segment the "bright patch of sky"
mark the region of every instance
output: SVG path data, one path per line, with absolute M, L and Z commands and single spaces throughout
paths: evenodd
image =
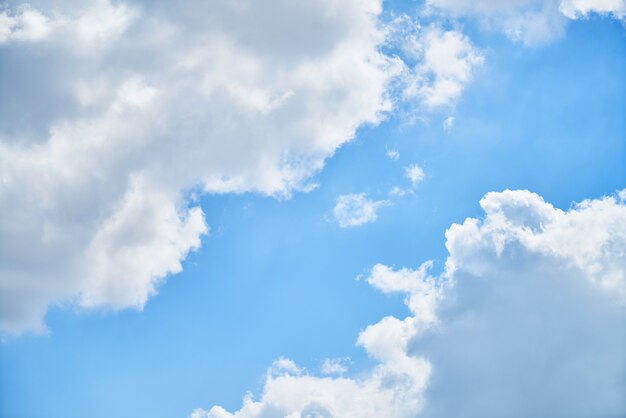
M 626 415 L 626 258 L 626 43 L 623 0 L 410 1 L 180 2 L 36 0 L 25 4 L 11 0 L 0 8 L 0 300 L 0 416 L 51 417 L 398 417 L 503 416 L 513 409 L 525 417 Z

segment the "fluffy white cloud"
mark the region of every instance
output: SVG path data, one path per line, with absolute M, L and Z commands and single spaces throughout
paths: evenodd
M 49 304 L 70 302 L 86 308 L 141 308 L 166 275 L 180 271 L 186 254 L 200 245 L 200 237 L 208 231 L 202 212 L 189 197 L 199 193 L 252 192 L 287 197 L 294 191 L 311 189 L 310 179 L 339 146 L 352 138 L 360 125 L 378 123 L 392 107 L 387 87 L 402 65 L 379 51 L 386 34 L 380 21 L 381 0 L 291 2 L 282 0 L 261 3 L 254 1 L 177 2 L 33 1 L 27 6 L 4 7 L 0 12 L 0 58 L 3 68 L 0 90 L 7 99 L 0 106 L 0 329 L 11 332 L 43 329 L 42 319 Z
M 444 130 L 444 131 L 449 133 L 451 131 L 454 124 L 455 118 L 452 116 L 448 116 L 444 121 L 442 125 Z
M 366 193 L 350 194 L 342 195 L 337 198 L 335 207 L 333 209 L 333 216 L 341 228 L 360 226 L 367 223 L 374 222 L 377 218 L 377 211 L 382 205 L 387 204 L 387 200 L 375 201 L 367 198 Z
M 359 336 L 358 343 L 379 363 L 370 373 L 356 377 L 315 377 L 283 358 L 268 372 L 263 393 L 258 402 L 247 396 L 241 409 L 232 414 L 220 407 L 194 411 L 193 418 L 316 417 L 429 417 L 472 416 L 491 417 L 514 416 L 527 417 L 566 416 L 570 417 L 621 416 L 626 412 L 626 354 L 626 226 L 626 190 L 615 196 L 582 202 L 565 211 L 555 208 L 530 191 L 508 191 L 489 193 L 480 202 L 485 214 L 483 219 L 468 218 L 462 225 L 454 224 L 446 233 L 446 246 L 449 252 L 444 271 L 437 278 L 427 274 L 433 263 L 425 263 L 417 270 L 404 269 L 396 270 L 383 265 L 375 265 L 366 281 L 382 291 L 405 293 L 410 315 L 403 319 L 389 316 L 366 328 Z
M 265 390 L 261 401 L 255 401 L 249 396 L 245 398 L 241 409 L 233 414 L 218 406 L 207 411 L 198 408 L 191 414 L 191 418 L 229 418 L 278 417 L 298 418 L 311 417 L 358 417 L 367 418 L 390 417 L 410 417 L 414 412 L 419 410 L 420 404 L 415 401 L 415 393 L 410 390 L 423 384 L 424 380 L 415 383 L 407 370 L 390 370 L 381 368 L 367 380 L 357 381 L 347 378 L 315 377 L 301 371 L 283 370 L 275 365 L 268 372 L 265 382 Z M 424 376 L 428 376 L 428 364 L 420 362 L 417 367 Z M 393 382 L 402 382 L 406 391 L 402 392 Z
M 516 410 L 520 416 L 620 416 L 626 412 L 625 384 L 623 378 L 626 368 L 626 331 L 623 326 L 626 320 L 625 292 L 626 286 L 626 204 L 619 196 L 581 202 L 565 212 L 553 207 L 535 194 L 525 191 L 506 191 L 501 193 L 489 193 L 480 203 L 486 215 L 483 220 L 468 219 L 461 225 L 453 225 L 446 233 L 448 252 L 445 276 L 453 281 L 453 287 L 439 307 L 440 329 L 427 338 L 413 341 L 411 353 L 426 352 L 433 365 L 433 377 L 429 384 L 424 417 L 454 416 L 462 413 L 472 416 L 499 417 Z
M 379 123 L 397 102 L 418 101 L 420 110 L 453 102 L 469 79 L 471 68 L 483 59 L 463 35 L 435 28 L 417 29 L 417 22 L 404 19 L 402 37 L 395 24 L 381 23 L 381 0 L 367 0 L 294 2 L 274 0 L 270 3 L 217 1 L 208 4 L 189 0 L 180 3 L 95 0 L 89 2 L 32 0 L 28 5 L 7 5 L 0 10 L 0 58 L 4 64 L 0 87 L 6 99 L 0 105 L 0 331 L 44 330 L 42 319 L 49 305 L 73 303 L 81 307 L 141 308 L 166 275 L 178 272 L 187 253 L 199 247 L 201 236 L 209 232 L 202 213 L 191 197 L 203 193 L 253 192 L 283 197 L 315 187 L 310 181 L 336 149 L 354 136 L 359 125 Z M 360 214 L 343 223 L 355 225 L 375 219 L 380 202 L 365 203 Z M 407 63 L 382 51 L 392 38 L 403 46 Z
M 445 31 L 434 24 L 422 29 L 413 21 L 405 17 L 396 20 L 396 25 L 402 29 L 401 47 L 409 59 L 414 59 L 416 63 L 405 72 L 405 85 L 403 93 L 406 100 L 417 100 L 422 105 L 430 109 L 452 105 L 460 96 L 466 84 L 470 81 L 475 68 L 483 63 L 484 59 L 483 55 L 471 42 L 468 37 L 455 30 Z M 412 29 L 407 36 L 405 32 L 407 24 Z

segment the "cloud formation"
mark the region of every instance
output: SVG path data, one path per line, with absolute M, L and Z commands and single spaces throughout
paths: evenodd
M 425 175 L 423 170 L 418 164 L 413 164 L 405 168 L 405 175 L 410 181 L 413 187 L 419 183 L 423 180 Z
M 501 31 L 511 39 L 529 45 L 535 45 L 549 42 L 562 36 L 565 32 L 568 19 L 586 18 L 591 14 L 607 15 L 617 19 L 624 19 L 626 8 L 624 0 L 519 0 L 503 1 L 481 0 L 426 0 L 426 11 L 431 14 L 449 16 L 455 18 L 468 18 L 477 20 L 485 29 Z
M 386 156 L 392 160 L 397 160 L 400 158 L 400 154 L 398 150 L 394 149 L 388 149 L 386 152 Z
M 287 197 L 294 191 L 311 189 L 310 176 L 322 169 L 325 159 L 353 136 L 360 125 L 379 123 L 392 108 L 387 86 L 402 65 L 379 51 L 386 35 L 379 20 L 381 1 L 330 1 L 261 3 L 253 1 L 176 4 L 169 2 L 136 3 L 99 0 L 91 2 L 38 2 L 0 10 L 0 59 L 4 65 L 0 88 L 6 98 L 0 105 L 0 329 L 10 332 L 45 329 L 42 320 L 49 304 L 74 303 L 83 308 L 141 308 L 166 275 L 180 271 L 182 261 L 209 230 L 201 210 L 191 197 L 200 193 L 256 193 Z
M 321 374 L 326 375 L 331 375 L 342 374 L 348 371 L 348 367 L 347 365 L 351 359 L 347 358 L 340 358 L 328 359 L 328 358 L 324 360 L 320 369 Z
M 364 192 L 359 194 L 351 194 L 341 195 L 337 198 L 333 213 L 334 218 L 341 228 L 352 227 L 357 227 L 367 223 L 374 222 L 377 218 L 377 212 L 380 207 L 388 202 L 383 200 L 379 201 L 369 200 Z
M 237 2 L 219 1 L 204 5 L 188 0 L 176 5 L 163 1 L 143 3 L 133 1 L 49 2 L 36 0 L 26 4 L 8 5 L 0 10 L 0 57 L 5 75 L 0 80 L 0 88 L 9 100 L 0 102 L 0 300 L 0 330 L 15 333 L 45 330 L 43 318 L 49 305 L 71 303 L 83 308 L 142 308 L 166 276 L 180 271 L 186 255 L 199 247 L 209 228 L 194 198 L 203 193 L 255 193 L 283 197 L 315 187 L 310 178 L 322 169 L 325 161 L 364 124 L 378 124 L 397 107 L 406 105 L 424 111 L 454 105 L 484 57 L 468 38 L 457 30 L 445 30 L 437 24 L 424 27 L 404 15 L 387 24 L 381 21 L 381 0 L 335 2 L 330 0 L 295 4 L 280 0 L 262 6 L 252 1 Z M 492 2 L 467 3 L 450 0 L 432 0 L 427 4 L 434 13 L 457 16 L 478 16 L 486 22 L 506 22 L 507 32 L 522 39 L 556 29 L 563 16 L 582 18 L 596 12 L 623 19 L 623 1 L 564 0 L 560 3 L 523 0 L 497 5 Z M 377 206 L 366 208 L 368 222 L 375 219 Z M 558 19 L 544 16 L 544 10 L 557 11 Z M 519 25 L 509 19 L 521 15 Z M 397 187 L 392 195 L 406 193 Z
M 410 18 L 403 16 L 395 20 L 396 29 L 401 35 L 399 40 L 400 48 L 407 57 L 408 67 L 404 74 L 404 84 L 403 95 L 405 100 L 418 103 L 428 109 L 434 109 L 452 105 L 457 101 L 466 85 L 469 83 L 476 68 L 484 63 L 484 58 L 480 50 L 472 44 L 469 38 L 460 32 L 455 30 L 446 31 L 435 24 L 422 28 Z
M 370 373 L 356 377 L 317 377 L 298 367 L 291 360 L 281 359 L 268 371 L 263 393 L 257 402 L 249 394 L 238 412 L 230 413 L 220 407 L 192 412 L 193 418 L 316 417 L 428 417 L 473 416 L 490 417 L 513 416 L 535 417 L 554 416 L 582 417 L 595 416 L 620 416 L 626 413 L 626 356 L 626 331 L 623 326 L 626 316 L 626 190 L 614 196 L 584 201 L 563 212 L 530 191 L 508 191 L 487 193 L 480 203 L 485 214 L 482 219 L 469 218 L 462 224 L 453 224 L 446 233 L 446 247 L 449 253 L 442 273 L 436 277 L 429 274 L 434 265 L 429 261 L 416 270 L 375 265 L 366 281 L 383 292 L 402 292 L 411 314 L 402 320 L 389 315 L 359 334 L 358 343 L 378 364 Z
M 559 7 L 560 11 L 566 16 L 571 19 L 576 19 L 587 18 L 590 14 L 594 13 L 602 15 L 610 15 L 617 19 L 625 20 L 626 14 L 626 2 L 623 0 L 562 0 Z
M 256 193 L 287 198 L 294 192 L 312 190 L 311 180 L 337 148 L 353 138 L 358 127 L 381 122 L 397 105 L 411 103 L 419 110 L 448 105 L 458 98 L 480 56 L 464 35 L 433 26 L 421 31 L 415 21 L 403 17 L 401 35 L 398 22 L 383 23 L 381 0 L 317 1 L 298 3 L 276 0 L 270 3 L 217 1 L 207 4 L 186 0 L 181 3 L 96 0 L 88 2 L 34 0 L 28 4 L 8 5 L 0 10 L 0 57 L 4 68 L 0 88 L 9 100 L 0 102 L 0 295 L 0 330 L 13 333 L 45 330 L 43 318 L 49 305 L 70 303 L 83 308 L 141 308 L 167 275 L 180 271 L 187 253 L 199 247 L 209 228 L 194 197 L 206 193 Z M 391 41 L 402 45 L 404 54 L 383 52 Z M 376 213 L 373 205 L 364 220 Z

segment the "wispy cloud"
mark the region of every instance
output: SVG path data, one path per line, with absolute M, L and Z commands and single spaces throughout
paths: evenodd
M 377 217 L 377 213 L 380 207 L 389 203 L 385 200 L 369 200 L 364 192 L 359 194 L 351 194 L 341 195 L 337 198 L 333 213 L 335 219 L 341 228 L 356 227 L 376 221 Z
M 411 184 L 414 186 L 421 182 L 424 178 L 425 173 L 421 167 L 416 164 L 408 166 L 405 170 L 405 174 L 406 178 L 410 180 Z

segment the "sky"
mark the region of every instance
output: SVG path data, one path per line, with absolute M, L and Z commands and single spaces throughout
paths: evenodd
M 30 418 L 188 417 L 192 418 L 489 417 L 622 417 L 626 415 L 626 3 L 622 0 L 428 0 L 216 1 L 10 0 L 0 4 L 0 417 Z

